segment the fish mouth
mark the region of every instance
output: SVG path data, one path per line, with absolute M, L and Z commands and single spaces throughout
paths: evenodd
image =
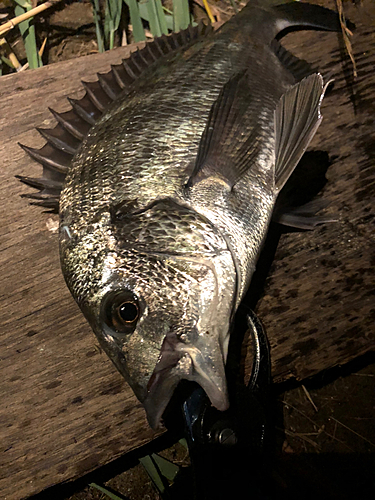
M 184 379 L 198 383 L 206 393 L 212 403 L 219 411 L 225 411 L 229 406 L 227 387 L 225 374 L 224 361 L 220 349 L 205 353 L 204 350 L 190 344 L 186 344 L 173 337 L 166 335 L 162 345 L 158 361 L 147 385 L 147 395 L 143 402 L 146 411 L 149 424 L 153 429 L 157 429 L 160 425 L 163 413 L 171 398 L 180 380 Z

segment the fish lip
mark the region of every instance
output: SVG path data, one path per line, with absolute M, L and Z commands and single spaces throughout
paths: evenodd
M 149 380 L 147 386 L 147 393 L 145 398 L 142 403 L 145 408 L 149 424 L 154 429 L 158 429 L 162 420 L 162 416 L 180 380 L 184 379 L 196 382 L 204 389 L 212 404 L 221 411 L 228 410 L 229 404 L 224 367 L 224 363 L 221 357 L 217 362 L 222 368 L 218 373 L 214 373 L 211 369 L 206 366 L 202 353 L 197 347 L 186 344 L 179 340 L 177 336 L 171 336 L 167 335 L 164 340 L 160 352 L 159 359 Z M 200 361 L 205 369 L 199 366 Z
M 176 346 L 179 342 L 174 338 L 169 335 L 166 335 L 163 341 L 160 351 L 159 357 L 156 365 L 147 385 L 147 394 L 152 393 L 153 389 L 157 383 L 158 380 L 166 374 L 173 368 L 177 366 L 184 354 L 180 351 L 176 350 Z
M 176 350 L 177 338 L 167 334 L 163 341 L 158 360 L 151 376 L 147 384 L 146 390 L 147 390 L 146 396 L 142 403 L 145 408 L 149 424 L 153 430 L 157 430 L 161 425 L 162 416 L 168 404 L 179 381 L 179 377 L 173 374 L 173 370 L 178 364 L 184 354 Z

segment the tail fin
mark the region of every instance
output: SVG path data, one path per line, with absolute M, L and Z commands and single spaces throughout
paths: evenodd
M 341 29 L 340 19 L 337 13 L 329 9 L 317 5 L 295 2 L 283 4 L 272 7 L 272 9 L 276 14 L 277 19 L 276 26 L 278 33 L 286 29 L 300 28 L 316 29 L 326 31 L 334 31 L 339 32 Z M 354 24 L 347 20 L 347 25 L 350 30 L 355 28 Z
M 227 24 L 228 29 L 231 24 L 241 26 L 242 31 L 246 25 L 252 37 L 261 39 L 263 43 L 271 43 L 273 39 L 286 30 L 301 30 L 308 29 L 341 32 L 340 16 L 332 10 L 314 4 L 302 3 L 295 1 L 286 3 L 281 0 L 250 0 L 247 4 L 237 16 Z M 347 20 L 347 27 L 352 30 L 355 28 L 354 24 Z

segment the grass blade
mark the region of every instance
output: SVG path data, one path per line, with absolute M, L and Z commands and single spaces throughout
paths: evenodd
M 169 480 L 169 481 L 173 482 L 180 469 L 180 467 L 172 462 L 168 460 L 157 454 L 153 453 L 152 457 L 155 461 L 155 462 L 163 476 Z
M 154 0 L 156 10 L 160 28 L 161 33 L 164 34 L 168 34 L 168 29 L 166 20 L 166 16 L 164 12 L 161 0 Z
M 188 0 L 173 0 L 173 9 L 174 27 L 174 31 L 179 31 L 188 27 L 191 21 L 190 15 L 189 4 Z
M 163 11 L 162 5 L 160 0 L 149 0 L 146 4 L 148 12 L 149 19 L 148 20 L 150 24 L 150 30 L 154 37 L 158 37 L 164 34 L 168 34 L 168 30 L 164 12 Z
M 148 5 L 148 1 L 142 1 L 138 3 L 139 9 L 139 13 L 141 18 L 148 22 L 150 22 L 149 16 Z M 172 15 L 164 14 L 164 19 L 167 30 L 173 31 L 174 22 L 173 21 L 173 17 Z M 162 28 L 162 32 L 165 33 L 165 32 Z M 162 10 L 165 10 L 164 6 Z
M 181 438 L 179 441 L 180 444 L 187 450 L 188 450 L 188 446 L 187 442 L 185 438 Z
M 161 475 L 151 455 L 148 455 L 139 459 L 140 463 L 142 464 L 152 481 L 154 485 L 161 495 L 165 492 L 166 486 L 165 481 Z
M 99 0 L 91 0 L 92 5 L 93 9 L 93 15 L 95 23 L 97 41 L 98 47 L 98 51 L 100 52 L 105 52 L 104 37 L 102 32 L 101 23 L 101 14 L 100 9 Z
M 34 69 L 42 66 L 43 65 L 37 49 L 35 33 L 35 28 L 33 22 L 33 18 L 24 21 L 19 24 L 19 28 L 25 47 L 28 62 L 31 69 Z M 30 4 L 25 8 L 18 4 L 15 7 L 15 15 L 19 16 L 32 9 L 32 5 Z
M 6 56 L 1 55 L 0 60 L 1 58 L 1 68 L 3 63 L 7 65 L 9 67 L 13 69 L 15 69 L 11 61 L 9 61 L 11 60 L 5 57 Z
M 168 481 L 173 482 L 176 476 L 180 469 L 180 467 L 168 460 L 154 453 L 152 455 L 148 455 L 140 459 L 140 462 L 143 466 L 159 492 L 163 496 L 168 486 Z
M 106 45 L 109 49 L 113 49 L 114 45 L 114 41 L 115 33 L 118 29 L 121 17 L 122 6 L 123 4 L 122 0 L 107 0 L 105 9 L 104 30 L 104 34 Z
M 161 32 L 156 10 L 155 1 L 153 0 L 148 0 L 147 4 L 148 15 L 149 19 L 150 29 L 151 32 L 154 37 L 157 37 L 161 36 Z
M 240 11 L 239 10 L 235 2 L 235 0 L 230 0 L 231 5 L 233 9 L 236 14 Z
M 10 46 L 4 37 L 3 39 L 0 39 L 0 55 L 4 56 L 4 62 L 14 69 L 18 72 L 22 67 L 15 54 L 12 50 Z M 9 60 L 9 65 L 8 63 Z
M 145 33 L 143 27 L 142 22 L 139 11 L 138 4 L 136 0 L 123 0 L 128 5 L 131 23 L 133 28 L 133 35 L 136 42 L 142 41 L 146 39 Z
M 106 495 L 112 500 L 124 500 L 118 496 L 107 489 L 95 483 L 89 483 L 89 486 L 94 488 L 100 491 Z

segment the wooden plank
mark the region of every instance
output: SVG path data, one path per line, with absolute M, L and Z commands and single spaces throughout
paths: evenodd
M 49 224 L 56 223 L 57 217 L 43 214 L 40 208 L 30 206 L 20 195 L 26 189 L 14 178 L 15 174 L 38 176 L 41 168 L 29 159 L 17 145 L 17 141 L 38 147 L 44 143 L 35 130 L 35 126 L 49 127 L 54 121 L 46 106 L 62 111 L 70 108 L 65 96 L 82 94 L 80 79 L 95 79 L 95 72 L 108 70 L 110 63 L 117 62 L 128 54 L 129 48 L 110 53 L 91 56 L 0 79 L 1 116 L 0 120 L 1 168 L 0 196 L 2 201 L 0 253 L 2 274 L 0 325 L 1 333 L 1 428 L 0 497 L 9 499 L 29 496 L 55 483 L 79 476 L 152 439 L 154 434 L 147 426 L 143 410 L 124 381 L 104 354 L 97 349 L 95 339 L 67 289 L 60 271 L 56 233 L 49 230 Z
M 54 484 L 76 478 L 150 440 L 154 435 L 147 426 L 142 409 L 125 383 L 105 355 L 98 350 L 94 337 L 67 290 L 60 272 L 56 234 L 51 230 L 57 219 L 28 204 L 18 196 L 28 189 L 13 178 L 16 174 L 38 176 L 41 168 L 29 160 L 17 145 L 17 141 L 37 147 L 44 143 L 35 130 L 35 126 L 50 127 L 54 122 L 46 106 L 62 111 L 69 109 L 65 96 L 81 96 L 80 79 L 94 79 L 96 71 L 104 71 L 127 54 L 128 47 L 104 54 L 89 56 L 2 78 L 0 84 L 1 213 L 0 254 L 3 284 L 0 294 L 1 422 L 0 490 L 4 499 L 24 498 Z M 370 18 L 352 6 L 348 11 L 349 17 L 359 25 L 353 41 L 359 74 L 355 89 L 355 114 L 350 91 L 342 72 L 338 37 L 334 34 L 301 33 L 288 35 L 286 45 L 296 54 L 304 57 L 326 72 L 335 67 L 335 88 L 325 99 L 323 107 L 324 120 L 312 146 L 329 152 L 335 158 L 327 174 L 329 181 L 322 194 L 332 202 L 326 212 L 339 215 L 339 223 L 328 225 L 310 233 L 293 233 L 282 236 L 257 312 L 264 322 L 271 342 L 274 379 L 280 381 L 292 376 L 300 379 L 349 360 L 374 348 L 373 252 L 372 197 L 374 190 L 374 38 Z M 374 10 L 368 0 L 363 8 Z
M 375 159 L 375 76 L 373 71 L 375 56 L 375 38 L 373 28 L 375 5 L 368 0 L 358 9 L 345 3 L 348 17 L 358 25 L 352 40 L 359 77 L 353 82 L 353 69 L 340 36 L 322 33 L 318 35 L 309 33 L 295 33 L 286 37 L 284 45 L 297 56 L 306 59 L 324 75 L 333 71 L 334 88 L 324 99 L 322 107 L 323 121 L 309 149 L 328 151 L 332 161 L 327 173 L 328 182 L 321 194 L 330 204 L 325 213 L 338 219 L 337 223 L 327 224 L 311 232 L 292 233 L 282 236 L 261 300 L 257 304 L 257 312 L 263 321 L 271 343 L 274 381 L 282 381 L 291 376 L 301 380 L 329 367 L 345 363 L 357 356 L 375 348 L 374 252 L 375 244 L 374 221 Z M 329 6 L 329 2 L 320 3 Z

